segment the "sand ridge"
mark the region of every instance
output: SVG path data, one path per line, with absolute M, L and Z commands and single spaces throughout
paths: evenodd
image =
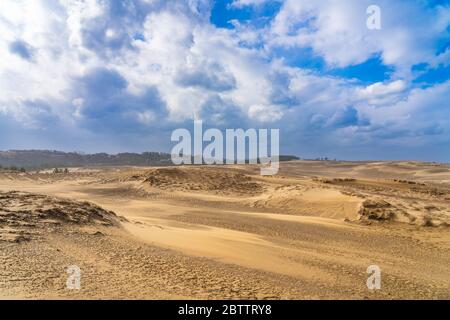
M 309 161 L 283 162 L 278 176 L 261 177 L 257 166 L 193 166 L 158 168 L 114 167 L 74 169 L 68 174 L 36 173 L 0 173 L 1 232 L 0 251 L 1 276 L 0 297 L 41 298 L 131 298 L 166 299 L 178 298 L 307 299 L 351 298 L 358 299 L 422 298 L 450 298 L 450 256 L 449 207 L 448 203 L 450 174 L 447 166 L 406 162 L 348 163 Z M 66 267 L 74 264 L 79 265 L 83 273 L 82 288 L 79 292 L 65 289 Z M 372 264 L 380 265 L 383 271 L 383 290 L 369 291 L 365 285 L 367 277 L 366 268 Z

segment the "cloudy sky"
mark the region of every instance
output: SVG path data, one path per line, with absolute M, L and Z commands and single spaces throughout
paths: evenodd
M 170 134 L 174 128 L 191 127 L 193 118 L 202 119 L 207 127 L 228 128 L 281 128 L 280 142 L 282 153 L 310 157 L 325 157 L 344 159 L 409 159 L 450 161 L 450 1 L 436 0 L 323 0 L 319 1 L 293 0 L 276 1 L 256 0 L 0 0 L 0 149 L 50 149 L 91 152 L 154 151 L 171 151 Z M 377 4 L 381 10 L 381 30 L 367 29 L 367 6 Z

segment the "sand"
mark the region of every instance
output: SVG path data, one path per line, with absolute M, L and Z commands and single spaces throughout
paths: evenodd
M 450 165 L 409 162 L 353 162 L 294 161 L 282 163 L 279 175 L 271 177 L 260 177 L 258 166 L 205 166 L 154 168 L 86 168 L 72 169 L 70 174 L 34 173 L 0 173 L 0 298 L 43 299 L 278 299 L 450 299 Z M 366 285 L 368 265 L 378 265 L 382 271 L 382 289 L 370 291 Z M 70 290 L 66 287 L 67 267 L 77 265 L 81 270 L 81 286 L 79 290 Z

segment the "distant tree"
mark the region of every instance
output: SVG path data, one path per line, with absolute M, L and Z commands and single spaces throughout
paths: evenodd
M 22 167 L 20 168 L 20 172 L 25 173 L 26 171 L 26 169 Z
M 68 168 L 65 168 L 64 170 L 64 174 L 69 174 L 69 172 Z

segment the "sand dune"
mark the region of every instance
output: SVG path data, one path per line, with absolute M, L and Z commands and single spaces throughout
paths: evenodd
M 362 201 L 356 197 L 346 195 L 337 190 L 323 189 L 325 188 L 297 185 L 291 186 L 284 186 L 276 188 L 270 193 L 266 193 L 253 203 L 253 206 L 259 208 L 266 208 L 279 211 L 280 212 L 301 215 L 312 215 L 321 217 L 349 219 L 356 219 L 358 213 L 358 209 Z
M 185 298 L 303 299 L 350 298 L 360 299 L 409 298 L 450 298 L 450 227 L 450 168 L 446 165 L 400 162 L 341 163 L 337 162 L 296 161 L 282 163 L 279 176 L 261 178 L 258 166 L 203 166 L 156 168 L 116 168 L 72 169 L 70 174 L 34 173 L 0 173 L 0 297 L 39 298 L 135 298 L 160 299 Z M 382 290 L 371 291 L 366 288 L 367 266 L 377 264 L 382 270 Z M 82 269 L 82 285 L 80 290 L 68 290 L 65 285 L 67 277 L 66 268 L 76 264 Z
M 88 202 L 82 202 L 23 192 L 11 191 L 9 192 L 0 192 L 0 235 L 0 241 L 11 242 L 17 242 L 28 241 L 38 237 L 45 237 L 47 233 L 57 230 L 61 226 L 67 225 L 74 226 L 91 225 L 114 226 L 118 226 L 120 222 L 118 217 L 112 211 L 107 211 L 96 205 Z
M 191 167 L 176 167 L 174 168 L 160 168 L 144 172 L 142 175 L 144 185 L 165 190 L 190 191 L 212 192 L 218 194 L 245 195 L 257 194 L 263 192 L 263 184 L 253 181 L 250 176 L 240 173 L 229 172 L 216 168 L 205 167 L 201 168 Z

